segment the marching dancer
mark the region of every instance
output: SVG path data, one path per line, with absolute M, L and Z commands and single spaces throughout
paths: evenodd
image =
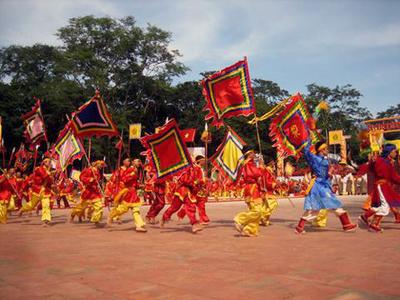
M 141 199 L 138 194 L 140 174 L 141 165 L 141 161 L 135 158 L 133 166 L 129 166 L 126 159 L 124 165 L 121 169 L 119 175 L 124 187 L 116 196 L 114 200 L 114 205 L 117 204 L 112 210 L 109 215 L 107 220 L 107 224 L 111 226 L 113 219 L 120 217 L 131 209 L 132 211 L 132 215 L 136 228 L 135 230 L 138 232 L 147 232 L 147 229 L 145 227 L 145 223 L 142 218 L 140 212 L 140 208 L 143 204 Z
M 398 150 L 394 144 L 386 144 L 380 156 L 376 158 L 376 162 L 371 162 L 371 169 L 374 174 L 374 183 L 373 190 L 371 194 L 371 207 L 362 215 L 359 218 L 360 223 L 367 226 L 371 232 L 382 232 L 380 224 L 384 216 L 387 216 L 392 209 L 396 217 L 400 212 L 400 195 L 394 190 L 394 186 L 400 184 L 400 175 L 396 171 L 394 167 L 394 161 L 397 155 Z M 371 222 L 369 220 L 373 215 L 373 218 Z
M 32 211 L 40 202 L 42 209 L 42 215 L 41 220 L 46 227 L 51 221 L 51 209 L 50 205 L 52 193 L 53 178 L 50 172 L 50 159 L 46 157 L 43 161 L 41 166 L 35 168 L 31 177 L 31 188 L 32 192 L 31 194 L 30 201 L 23 205 L 19 212 L 19 216 L 22 216 L 22 213 Z
M 101 175 L 102 177 L 101 170 L 106 166 L 105 161 L 99 160 L 92 163 L 92 165 L 84 169 L 80 175 L 80 180 L 84 187 L 84 189 L 81 195 L 81 200 L 79 204 L 72 210 L 70 218 L 70 222 L 73 222 L 75 216 L 78 216 L 80 219 L 84 217 L 85 211 L 89 205 L 91 205 L 93 212 L 91 216 L 91 222 L 98 225 L 101 220 L 103 213 L 103 195 L 100 186 Z
M 311 187 L 304 201 L 304 213 L 294 231 L 298 234 L 306 233 L 304 227 L 307 222 L 312 222 L 317 217 L 320 210 L 325 209 L 333 211 L 339 218 L 342 224 L 344 231 L 348 232 L 356 230 L 357 225 L 351 223 L 348 213 L 342 208 L 342 204 L 332 191 L 329 176 L 329 162 L 327 158 L 328 152 L 328 147 L 326 143 L 322 142 L 318 142 L 315 146 L 318 155 L 313 154 L 310 150 L 310 144 L 307 145 L 304 150 L 304 156 L 311 169 L 314 176 L 311 183 Z
M 248 150 L 245 154 L 245 160 L 239 174 L 242 178 L 244 185 L 243 195 L 249 211 L 238 213 L 234 218 L 235 225 L 236 229 L 241 235 L 250 237 L 253 236 L 257 236 L 259 232 L 259 225 L 266 212 L 264 204 L 262 191 L 263 187 L 263 172 L 257 165 L 255 161 L 256 155 L 253 150 Z

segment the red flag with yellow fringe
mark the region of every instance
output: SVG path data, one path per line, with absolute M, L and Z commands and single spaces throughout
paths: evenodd
M 297 93 L 290 98 L 286 103 L 283 110 L 274 117 L 270 125 L 270 131 L 269 135 L 274 143 L 273 146 L 277 148 L 278 155 L 284 158 L 291 156 L 298 158 L 301 156 L 301 151 L 307 144 L 308 140 L 311 140 L 313 144 L 319 140 L 317 131 L 311 125 L 313 120 L 301 95 Z
M 210 76 L 206 79 L 202 81 L 203 93 L 207 103 L 203 110 L 208 110 L 209 114 L 205 118 L 206 120 L 213 119 L 211 124 L 218 127 L 223 125 L 223 119 L 235 116 L 248 116 L 255 112 L 254 104 L 254 100 L 248 68 L 247 59 L 244 59 Z
M 155 171 L 156 175 L 159 180 L 165 180 L 173 175 L 178 175 L 192 165 L 192 162 L 184 141 L 183 141 L 177 122 L 173 119 L 160 128 L 158 132 L 154 134 L 145 136 L 140 139 L 143 146 L 147 149 L 146 154 L 150 164 Z

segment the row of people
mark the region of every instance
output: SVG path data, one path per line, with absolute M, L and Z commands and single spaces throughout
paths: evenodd
M 105 166 L 104 161 L 97 161 L 81 172 L 79 187 L 69 179 L 57 176 L 51 171 L 49 159 L 44 159 L 42 165 L 34 169 L 31 175 L 25 178 L 11 170 L 0 175 L 0 222 L 5 223 L 7 219 L 7 211 L 16 207 L 19 215 L 31 211 L 40 206 L 42 210 L 42 221 L 45 226 L 51 221 L 51 204 L 53 199 L 62 199 L 67 207 L 75 198 L 76 189 L 82 190 L 79 203 L 72 209 L 70 220 L 88 218 L 97 225 L 102 219 L 104 199 L 107 205 L 112 204 L 112 209 L 107 220 L 107 225 L 120 220 L 122 215 L 131 210 L 137 232 L 146 232 L 145 223 L 156 224 L 156 219 L 168 201 L 170 205 L 160 218 L 160 226 L 164 226 L 171 218 L 173 214 L 178 213 L 178 218 L 188 217 L 192 226 L 192 232 L 201 231 L 209 222 L 205 207 L 209 194 L 215 192 L 216 180 L 208 181 L 203 171 L 204 157 L 197 157 L 192 167 L 178 177 L 168 181 L 161 181 L 156 177 L 155 172 L 146 166 L 144 173 L 141 161 L 137 159 L 132 162 L 128 159 L 123 160 L 123 165 L 114 172 L 103 190 L 102 170 Z M 272 169 L 265 165 L 252 150 L 245 154 L 246 159 L 240 170 L 238 183 L 232 185 L 247 204 L 247 210 L 236 215 L 234 219 L 236 228 L 243 236 L 257 236 L 261 225 L 268 225 L 271 214 L 277 207 L 276 197 L 279 193 L 279 184 Z M 296 233 L 304 233 L 306 223 L 325 224 L 327 211 L 333 211 L 339 218 L 345 231 L 353 231 L 357 227 L 350 220 L 347 212 L 342 208 L 342 204 L 332 191 L 330 167 L 327 157 L 327 145 L 321 142 L 316 145 L 317 154 L 313 154 L 309 145 L 302 151 L 312 171 L 313 177 L 306 191 L 304 207 L 305 211 L 296 228 Z M 392 163 L 397 151 L 396 146 L 388 145 L 384 150 L 381 157 L 371 164 L 371 171 L 375 173 L 376 181 L 370 199 L 371 206 L 366 206 L 366 212 L 360 218 L 360 222 L 371 230 L 379 232 L 381 219 L 391 210 L 399 217 L 400 197 L 391 187 L 400 181 Z M 144 199 L 149 199 L 151 206 L 144 221 L 139 211 Z M 22 199 L 27 200 L 23 205 Z

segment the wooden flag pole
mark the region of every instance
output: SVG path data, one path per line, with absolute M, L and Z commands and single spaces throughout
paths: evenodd
M 34 165 L 33 169 L 37 168 L 36 167 L 37 161 L 38 148 L 39 146 L 38 144 L 35 148 L 34 157 Z
M 256 125 L 257 140 L 258 142 L 260 155 L 262 156 L 262 149 L 260 136 L 258 122 L 257 117 L 255 112 L 254 115 L 256 119 L 255 125 Z
M 10 157 L 8 164 L 8 168 L 10 168 L 13 160 L 16 148 L 14 147 L 13 147 Z
M 205 126 L 205 130 L 207 135 L 205 141 L 205 176 L 207 180 L 208 178 L 208 139 L 209 135 L 208 130 L 208 125 L 206 122 Z

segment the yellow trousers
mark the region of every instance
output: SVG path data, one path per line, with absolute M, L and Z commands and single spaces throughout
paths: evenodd
M 40 201 L 42 205 L 42 215 L 41 220 L 50 222 L 51 221 L 51 217 L 50 200 L 51 195 L 40 194 L 32 193 L 32 195 L 30 201 L 23 205 L 22 209 L 21 207 L 21 212 L 26 212 L 31 211 L 37 206 Z
M 270 223 L 269 219 L 273 212 L 274 211 L 275 211 L 278 206 L 278 203 L 275 198 L 266 198 L 263 204 L 265 212 L 260 221 L 260 224 L 266 226 L 268 226 Z
M 259 225 L 261 218 L 265 215 L 266 211 L 264 206 L 263 203 L 248 203 L 249 210 L 245 212 L 238 213 L 234 218 L 235 223 L 241 226 L 242 230 L 243 233 L 247 235 L 253 236 L 257 236 L 259 232 Z
M 36 197 L 33 196 L 36 194 L 32 194 L 30 201 L 25 203 L 22 207 L 20 211 L 23 212 L 28 212 L 33 210 L 38 204 L 40 200 L 40 198 Z
M 101 221 L 103 213 L 103 203 L 102 199 L 96 199 L 91 202 L 93 211 L 92 213 L 90 222 L 94 223 L 98 223 Z
M 130 203 L 123 201 L 118 205 L 119 206 L 114 207 L 110 213 L 110 218 L 113 219 L 118 218 L 124 214 L 130 209 L 132 209 L 132 216 L 136 227 L 141 227 L 145 226 L 145 223 L 142 218 L 140 214 L 140 209 L 141 203 Z
M 0 223 L 5 224 L 7 223 L 7 213 L 8 203 L 4 201 L 0 201 Z
M 16 210 L 15 201 L 15 196 L 13 196 L 15 195 L 11 196 L 11 198 L 8 204 L 8 209 L 9 211 L 13 211 Z
M 320 210 L 315 220 L 312 222 L 312 226 L 317 227 L 326 227 L 327 223 L 328 211 L 327 209 L 324 209 Z

